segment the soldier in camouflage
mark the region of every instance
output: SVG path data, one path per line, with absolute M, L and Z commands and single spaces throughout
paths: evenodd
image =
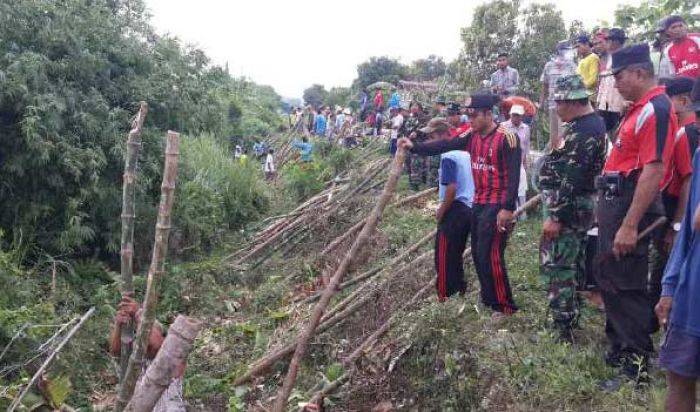
M 554 98 L 558 115 L 565 124 L 564 132 L 557 147 L 553 147 L 545 156 L 538 180 L 538 185 L 543 195 L 545 220 L 540 250 L 541 258 L 540 275 L 548 291 L 549 305 L 555 327 L 560 334 L 560 338 L 570 341 L 572 328 L 576 326 L 579 314 L 579 302 L 576 292 L 577 284 L 582 281 L 587 231 L 592 227 L 594 206 L 594 178 L 601 173 L 605 160 L 605 125 L 603 119 L 595 113 L 588 100 L 589 95 L 579 75 L 567 75 L 557 80 Z
M 410 138 L 415 141 L 424 141 L 427 137 L 419 130 L 426 125 L 430 118 L 425 112 L 420 102 L 415 100 L 411 103 L 410 110 L 410 115 L 404 123 L 401 135 Z M 406 169 L 409 179 L 410 186 L 414 190 L 419 190 L 421 186 L 427 183 L 428 158 L 427 157 L 409 153 L 406 158 Z

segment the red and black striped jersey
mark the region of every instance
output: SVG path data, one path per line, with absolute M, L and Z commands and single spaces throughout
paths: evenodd
M 521 159 L 521 151 L 518 137 L 502 126 L 493 128 L 489 133 L 482 135 L 473 130 L 466 134 L 456 138 L 447 140 L 434 140 L 413 144 L 412 152 L 423 155 L 435 155 L 453 150 L 466 150 L 471 154 L 472 170 L 475 187 L 475 204 L 482 204 L 501 205 L 504 209 L 515 210 L 520 175 Z

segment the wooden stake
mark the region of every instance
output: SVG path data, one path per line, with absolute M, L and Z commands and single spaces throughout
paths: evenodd
M 126 408 L 130 412 L 150 412 L 154 407 L 166 389 L 171 383 L 176 371 L 177 366 L 184 363 L 192 348 L 194 341 L 202 327 L 202 323 L 194 318 L 179 315 L 169 329 L 166 337 L 161 347 L 153 361 L 148 368 L 143 378 L 135 389 L 134 394 Z
M 124 410 L 133 393 L 139 375 L 143 367 L 148 338 L 155 319 L 155 314 L 158 297 L 157 290 L 159 281 L 164 271 L 164 265 L 167 252 L 169 235 L 171 227 L 171 215 L 174 199 L 174 193 L 177 175 L 179 151 L 179 133 L 169 131 L 167 137 L 163 178 L 161 188 L 161 196 L 156 226 L 153 252 L 148 274 L 146 294 L 143 305 L 143 310 L 133 349 L 123 381 L 119 388 L 115 411 L 120 412 Z
M 332 297 L 337 292 L 337 288 L 360 249 L 367 243 L 371 234 L 375 229 L 383 212 L 393 195 L 404 164 L 405 153 L 404 149 L 399 149 L 395 156 L 390 173 L 381 195 L 362 230 L 331 279 L 313 313 L 309 322 L 298 338 L 298 343 L 283 385 L 279 391 L 272 410 L 276 412 L 281 412 L 285 409 L 288 398 L 295 384 L 300 363 L 304 356 L 310 339 L 314 334 L 322 316 Z
M 135 223 L 135 214 L 136 172 L 139 154 L 141 147 L 141 134 L 148 108 L 146 102 L 141 102 L 139 111 L 132 123 L 132 127 L 127 138 L 126 155 L 123 179 L 122 211 L 121 218 L 122 223 L 121 240 L 121 265 L 122 295 L 128 295 L 133 296 L 134 291 L 133 280 L 134 229 Z M 123 379 L 127 368 L 134 335 L 134 324 L 130 321 L 121 328 L 120 370 L 119 375 L 120 383 Z

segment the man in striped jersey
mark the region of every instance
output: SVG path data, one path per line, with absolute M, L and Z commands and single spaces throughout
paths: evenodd
M 512 225 L 514 211 L 517 200 L 521 161 L 521 151 L 518 138 L 512 133 L 494 122 L 493 106 L 497 104 L 497 97 L 491 93 L 474 94 L 467 106 L 472 124 L 472 131 L 463 136 L 448 140 L 437 140 L 420 143 L 401 138 L 400 144 L 414 153 L 425 155 L 435 155 L 455 150 L 464 150 L 470 153 L 475 187 L 475 195 L 472 213 L 472 233 L 471 241 L 472 255 L 481 286 L 481 298 L 483 303 L 494 311 L 493 318 L 497 320 L 518 310 L 513 298 L 505 266 L 504 254 L 508 233 Z

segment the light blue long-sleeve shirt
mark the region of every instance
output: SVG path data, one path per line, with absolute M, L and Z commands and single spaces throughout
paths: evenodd
M 314 127 L 316 136 L 317 135 L 321 135 L 321 136 L 325 134 L 326 124 L 326 119 L 324 115 L 318 114 L 317 114 L 315 118 L 315 127 Z
M 677 236 L 674 246 L 667 264 L 662 282 L 662 296 L 672 296 L 673 300 L 670 318 L 670 323 L 690 335 L 700 338 L 700 233 L 693 230 L 693 220 L 695 212 L 700 205 L 700 173 L 693 173 L 690 188 L 688 203 L 681 225 L 681 229 Z M 693 170 L 700 171 L 700 152 L 696 151 L 693 161 Z
M 400 97 L 398 93 L 399 92 L 394 92 L 391 96 L 390 98 L 389 105 L 390 108 L 398 108 L 400 105 Z
M 300 157 L 303 162 L 310 162 L 312 159 L 313 144 L 309 142 L 305 142 L 297 140 L 293 140 L 292 146 L 300 150 Z

